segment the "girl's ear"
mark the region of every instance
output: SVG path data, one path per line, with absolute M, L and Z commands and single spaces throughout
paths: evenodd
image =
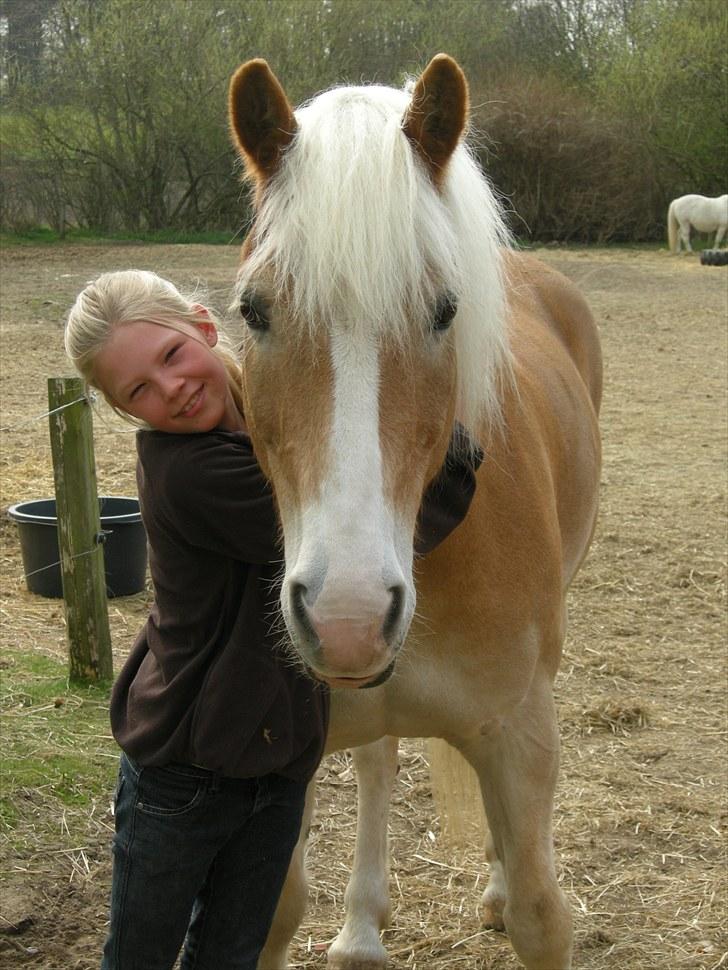
M 218 333 L 213 321 L 207 321 L 205 322 L 198 322 L 196 325 L 197 329 L 201 332 L 208 346 L 212 348 L 218 343 Z
M 193 308 L 200 319 L 196 320 L 194 325 L 202 334 L 208 346 L 214 347 L 218 340 L 218 335 L 217 330 L 209 312 L 202 304 L 193 304 Z

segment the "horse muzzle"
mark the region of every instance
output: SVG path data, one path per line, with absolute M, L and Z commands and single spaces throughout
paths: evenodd
M 301 582 L 291 582 L 284 587 L 283 612 L 293 644 L 307 666 L 317 678 L 334 688 L 355 689 L 377 685 L 387 679 L 392 671 L 412 615 L 414 604 L 408 605 L 409 596 L 403 583 L 389 587 L 378 596 L 339 597 L 334 606 L 331 596 L 320 595 L 313 601 L 308 589 Z

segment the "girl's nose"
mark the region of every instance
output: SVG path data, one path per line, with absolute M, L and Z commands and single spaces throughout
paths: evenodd
M 184 378 L 167 374 L 160 381 L 160 388 L 163 395 L 166 400 L 173 400 L 179 395 L 184 383 Z

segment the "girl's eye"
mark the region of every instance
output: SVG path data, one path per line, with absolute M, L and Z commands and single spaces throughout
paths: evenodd
M 165 363 L 168 363 L 175 355 L 179 349 L 181 345 L 177 344 L 171 348 L 165 356 Z
M 133 388 L 133 389 L 129 395 L 129 400 L 133 400 L 140 394 L 143 389 L 145 385 L 144 384 L 140 384 Z
M 433 331 L 438 332 L 443 332 L 448 329 L 457 311 L 457 300 L 453 295 L 448 293 L 439 299 L 436 308 L 432 324 Z
M 267 331 L 271 325 L 262 302 L 254 297 L 249 297 L 243 296 L 240 302 L 240 311 L 247 324 L 250 329 L 261 332 Z

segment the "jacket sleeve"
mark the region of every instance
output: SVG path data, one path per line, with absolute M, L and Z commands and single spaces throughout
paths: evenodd
M 191 545 L 250 564 L 263 564 L 282 560 L 283 548 L 278 514 L 273 492 L 256 459 L 249 441 L 244 435 L 226 436 L 210 434 L 190 436 L 195 439 L 190 450 L 181 449 L 165 470 L 164 481 L 160 481 L 156 488 L 158 500 L 166 518 Z
M 451 534 L 467 515 L 476 487 L 476 472 L 483 460 L 483 452 L 469 437 L 467 432 L 459 423 L 455 428 L 443 466 L 424 493 L 419 513 L 414 546 L 415 555 L 424 555 L 432 551 Z

